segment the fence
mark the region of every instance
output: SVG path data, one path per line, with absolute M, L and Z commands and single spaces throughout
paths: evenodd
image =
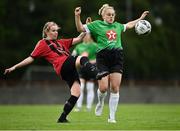
M 57 76 L 54 72 L 54 71 L 51 67 L 31 66 L 24 75 L 20 81 L 15 81 L 7 82 L 5 81 L 1 82 L 0 95 L 0 104 L 55 104 L 64 103 L 69 96 L 70 94 L 69 89 L 65 82 L 61 80 Z M 179 82 L 177 81 L 167 81 L 163 82 L 158 80 L 159 81 L 140 81 L 142 82 L 131 80 L 123 80 L 122 85 L 120 92 L 120 101 L 124 103 L 180 103 L 180 93 Z M 97 84 L 95 90 L 96 93 L 97 88 Z M 96 95 L 95 101 L 97 101 L 97 97 Z M 108 102 L 108 99 L 106 99 L 106 102 Z

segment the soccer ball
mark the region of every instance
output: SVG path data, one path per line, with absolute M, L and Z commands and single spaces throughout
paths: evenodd
M 151 31 L 151 24 L 146 20 L 139 20 L 135 25 L 135 31 L 138 35 L 149 34 Z

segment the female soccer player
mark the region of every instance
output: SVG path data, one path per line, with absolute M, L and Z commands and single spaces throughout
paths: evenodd
M 77 30 L 80 32 L 90 32 L 92 36 L 97 42 L 98 46 L 96 58 L 97 66 L 99 72 L 96 77 L 102 77 L 102 79 L 98 81 L 99 88 L 97 92 L 98 98 L 98 102 L 96 106 L 95 111 L 96 116 L 100 116 L 102 113 L 103 108 L 104 104 L 104 100 L 107 94 L 107 91 L 110 84 L 110 88 L 109 109 L 110 111 L 108 121 L 110 123 L 116 123 L 115 115 L 117 108 L 119 100 L 119 93 L 120 85 L 122 77 L 123 69 L 123 49 L 121 41 L 121 33 L 126 31 L 128 29 L 132 29 L 138 21 L 145 18 L 145 17 L 149 12 L 147 11 L 143 12 L 141 16 L 137 19 L 129 22 L 125 24 L 123 24 L 114 21 L 115 19 L 115 11 L 113 7 L 108 5 L 109 4 L 104 4 L 99 10 L 99 15 L 101 15 L 103 20 L 96 20 L 88 24 L 83 25 L 80 18 L 81 11 L 81 7 L 77 7 L 75 10 L 75 19 Z
M 19 63 L 15 65 L 10 68 L 6 69 L 5 70 L 4 74 L 7 74 L 21 67 L 31 64 L 34 60 L 34 59 L 42 57 L 43 58 L 53 65 L 54 69 L 59 76 L 64 80 L 66 81 L 69 86 L 71 95 L 69 99 L 66 102 L 64 106 L 63 111 L 59 118 L 57 122 L 60 123 L 64 123 L 69 121 L 66 118 L 69 113 L 70 113 L 74 106 L 77 101 L 80 94 L 80 82 L 78 74 L 77 69 L 80 65 L 90 69 L 94 71 L 96 69 L 93 65 L 89 63 L 88 59 L 89 58 L 80 56 L 76 57 L 70 55 L 69 48 L 73 45 L 82 41 L 82 40 L 85 35 L 85 33 L 81 33 L 78 37 L 74 38 L 66 39 L 56 39 L 58 38 L 58 34 L 59 26 L 54 22 L 48 22 L 44 25 L 42 34 L 43 38 L 39 41 L 29 57 L 28 57 Z

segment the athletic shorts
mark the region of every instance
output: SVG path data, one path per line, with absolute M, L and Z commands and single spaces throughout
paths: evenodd
M 122 74 L 123 72 L 123 60 L 124 62 L 123 50 L 121 49 L 115 48 L 113 49 L 106 49 L 102 50 L 99 52 L 98 52 L 96 57 L 97 67 L 100 72 L 105 71 L 109 72 L 109 74 L 111 73 L 118 72 Z
M 89 68 L 85 67 L 81 67 L 79 70 L 79 77 L 86 80 L 86 81 L 91 80 L 96 80 L 96 72 L 92 72 Z M 96 66 L 96 64 L 92 64 L 95 66 Z
M 76 57 L 72 56 L 69 56 L 65 61 L 62 66 L 61 73 L 61 77 L 64 81 L 65 80 L 71 90 L 71 88 L 72 86 L 75 81 L 78 81 L 80 84 L 80 81 L 78 73 L 75 65 L 77 57 L 76 55 Z

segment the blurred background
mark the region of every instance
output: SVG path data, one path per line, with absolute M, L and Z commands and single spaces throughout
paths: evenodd
M 98 10 L 103 4 L 107 3 L 115 7 L 116 13 L 116 22 L 125 23 L 131 20 L 138 18 L 144 10 L 149 10 L 151 14 L 145 18 L 152 24 L 152 33 L 146 36 L 138 36 L 134 30 L 128 31 L 122 35 L 125 59 L 124 72 L 121 91 L 120 93 L 122 102 L 127 103 L 180 103 L 180 50 L 179 52 L 180 46 L 179 40 L 180 36 L 180 13 L 178 1 L 160 0 L 102 0 L 100 1 L 94 0 L 18 0 L 14 1 L 8 0 L 0 0 L 0 57 L 1 55 L 0 64 L 0 104 L 44 104 L 48 103 L 50 104 L 63 103 L 69 95 L 69 90 L 66 84 L 58 78 L 50 65 L 45 60 L 41 59 L 36 60 L 33 64 L 17 70 L 11 74 L 5 76 L 3 75 L 4 69 L 9 67 L 19 62 L 30 55 L 36 44 L 42 37 L 42 28 L 47 21 L 55 21 L 62 28 L 59 32 L 59 38 L 70 38 L 75 37 L 79 34 L 75 28 L 74 15 L 74 11 L 75 7 L 80 6 L 82 7 L 82 22 L 89 16 L 94 20 L 102 18 L 98 15 Z

